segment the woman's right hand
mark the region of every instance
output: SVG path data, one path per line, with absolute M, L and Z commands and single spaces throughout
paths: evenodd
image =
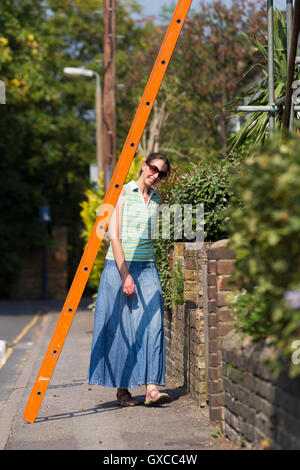
M 125 294 L 131 297 L 135 296 L 136 295 L 135 288 L 134 280 L 130 274 L 127 274 L 123 279 L 122 281 L 123 291 Z

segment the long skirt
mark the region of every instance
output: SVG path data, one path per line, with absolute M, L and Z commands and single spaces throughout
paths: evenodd
M 91 351 L 91 356 L 87 382 L 108 387 L 127 388 L 136 388 L 143 384 L 150 384 L 165 385 L 165 342 L 163 316 L 164 308 L 163 303 L 162 290 L 155 262 L 149 261 L 127 261 L 127 266 L 135 284 L 135 296 L 131 297 L 123 293 L 121 276 L 115 261 L 106 260 L 99 286 L 95 310 L 94 329 Z

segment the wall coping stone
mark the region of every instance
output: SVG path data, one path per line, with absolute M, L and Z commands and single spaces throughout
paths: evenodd
M 274 360 L 279 357 L 279 353 L 273 348 L 267 345 L 267 341 L 254 342 L 250 336 L 245 336 L 233 329 L 224 337 L 222 346 L 224 359 L 235 363 L 234 356 L 237 352 L 239 357 L 243 356 L 249 360 L 245 361 L 246 366 L 245 369 L 257 376 L 272 382 L 276 381 L 277 377 L 273 375 L 265 363 L 268 360 Z
M 219 259 L 235 259 L 235 255 L 234 252 L 228 249 L 229 239 L 221 239 L 221 240 L 214 242 L 212 242 L 209 248 L 209 258 L 218 260 Z

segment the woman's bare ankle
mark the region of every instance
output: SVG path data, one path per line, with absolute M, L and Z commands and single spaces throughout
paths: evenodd
M 147 384 L 146 387 L 146 392 L 149 393 L 152 391 L 156 391 L 157 389 L 157 385 L 155 384 Z

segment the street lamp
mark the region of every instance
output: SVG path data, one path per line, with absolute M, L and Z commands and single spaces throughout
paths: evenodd
M 83 76 L 91 78 L 94 77 L 96 78 L 95 104 L 96 124 L 96 152 L 97 158 L 98 176 L 102 172 L 104 172 L 103 152 L 102 143 L 102 113 L 101 90 L 100 75 L 96 72 L 88 69 L 73 67 L 65 67 L 63 70 L 64 74 L 71 77 Z

